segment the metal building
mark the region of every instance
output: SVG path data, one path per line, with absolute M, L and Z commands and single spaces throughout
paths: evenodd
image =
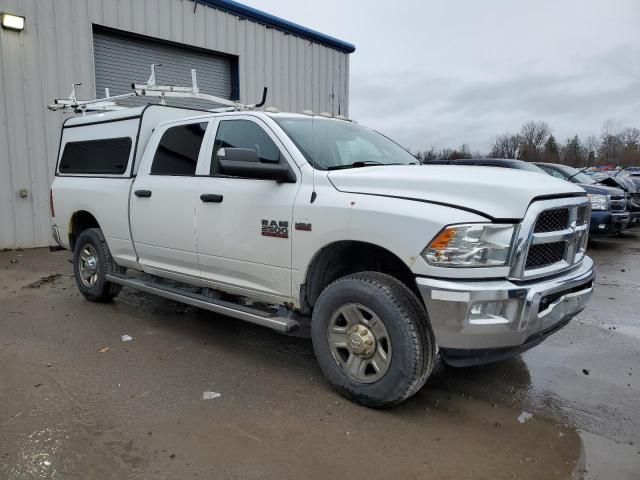
M 229 0 L 0 0 L 0 12 L 24 17 L 24 29 L 20 29 L 21 19 L 3 15 L 0 31 L 0 248 L 47 246 L 51 244 L 49 213 L 49 187 L 53 173 L 63 115 L 45 109 L 54 98 L 68 95 L 74 82 L 83 83 L 77 90 L 79 99 L 102 97 L 106 86 L 112 95 L 129 92 L 131 82 L 143 83 L 148 79 L 151 63 L 160 63 L 157 73 L 157 83 L 191 85 L 190 68 L 196 68 L 201 91 L 247 103 L 259 101 L 264 86 L 269 87 L 266 106 L 275 106 L 281 110 L 299 112 L 306 109 L 348 116 L 349 54 L 356 49 L 353 45 Z

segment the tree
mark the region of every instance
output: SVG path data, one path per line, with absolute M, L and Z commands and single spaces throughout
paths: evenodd
M 499 135 L 495 138 L 489 155 L 492 158 L 509 158 L 514 159 L 519 157 L 520 146 L 521 142 L 520 136 L 516 134 L 507 133 Z
M 584 163 L 585 157 L 585 153 L 578 136 L 576 135 L 572 138 L 568 138 L 562 150 L 562 160 L 564 164 L 569 165 L 575 167 L 582 167 Z
M 629 127 L 622 130 L 619 135 L 622 142 L 626 151 L 636 151 L 640 150 L 640 131 L 636 128 L 629 128 Z
M 546 142 L 544 146 L 544 151 L 543 158 L 544 162 L 553 163 L 559 163 L 559 152 L 557 143 L 554 136 L 550 135 Z
M 587 162 L 586 166 L 594 166 L 596 162 L 596 157 L 595 155 L 598 150 L 600 143 L 598 139 L 595 135 L 589 135 L 586 139 L 583 144 L 584 148 L 587 153 Z
M 519 158 L 526 161 L 537 161 L 542 160 L 543 148 L 551 132 L 549 125 L 543 121 L 529 121 L 522 125 L 520 133 L 520 139 Z
M 623 155 L 624 151 L 624 143 L 622 139 L 618 128 L 613 120 L 610 119 L 605 121 L 602 127 L 598 155 L 603 162 L 607 163 L 618 164 Z

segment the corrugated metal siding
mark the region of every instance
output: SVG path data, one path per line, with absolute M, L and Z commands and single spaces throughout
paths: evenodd
M 72 82 L 83 82 L 78 91 L 80 98 L 94 97 L 96 92 L 92 24 L 103 26 L 238 56 L 240 102 L 251 103 L 259 100 L 263 86 L 270 88 L 266 106 L 274 105 L 282 110 L 299 112 L 305 109 L 348 114 L 348 54 L 200 4 L 194 14 L 194 2 L 189 0 L 0 0 L 0 10 L 26 16 L 26 30 L 21 33 L 0 29 L 0 248 L 20 246 L 45 246 L 51 244 L 48 205 L 49 186 L 52 178 L 63 116 L 46 110 L 45 106 L 54 98 L 68 95 Z M 28 191 L 28 198 L 20 198 L 19 191 L 25 187 Z M 148 71 L 140 79 L 143 83 L 148 77 Z
M 162 64 L 156 68 L 156 82 L 160 85 L 177 85 L 186 86 L 191 85 L 190 69 L 196 68 L 198 86 L 201 92 L 215 95 L 230 100 L 232 92 L 232 61 L 230 57 L 183 46 L 178 46 L 157 41 L 96 29 L 93 36 L 96 90 L 99 94 L 109 87 L 110 95 L 117 95 L 131 92 L 131 82 L 141 84 L 146 82 L 150 74 L 150 64 Z M 167 104 L 195 108 L 209 109 L 215 107 L 209 102 L 186 99 L 167 99 Z M 148 103 L 149 99 L 140 99 L 125 100 L 122 105 L 139 105 Z

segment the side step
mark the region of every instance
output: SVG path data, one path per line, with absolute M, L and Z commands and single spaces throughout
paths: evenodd
M 107 274 L 106 279 L 111 282 L 136 289 L 148 293 L 193 306 L 253 323 L 286 333 L 290 333 L 299 329 L 300 325 L 295 319 L 249 307 L 195 293 L 187 292 L 168 286 L 161 285 L 135 278 L 129 278 L 115 275 Z

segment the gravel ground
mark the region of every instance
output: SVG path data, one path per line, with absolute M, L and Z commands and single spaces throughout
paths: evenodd
M 456 370 L 440 364 L 424 389 L 399 407 L 384 411 L 370 410 L 345 401 L 330 388 L 317 367 L 309 340 L 290 337 L 127 289 L 112 305 L 87 303 L 76 291 L 68 253 L 41 249 L 0 253 L 0 479 L 46 479 L 305 478 L 526 479 L 584 477 L 594 479 L 640 479 L 640 419 L 637 406 L 640 393 L 640 234 L 626 234 L 621 238 L 593 241 L 589 252 L 598 266 L 597 288 L 589 307 L 562 330 L 528 353 L 495 365 Z M 518 419 L 524 411 L 533 417 L 521 424 Z

